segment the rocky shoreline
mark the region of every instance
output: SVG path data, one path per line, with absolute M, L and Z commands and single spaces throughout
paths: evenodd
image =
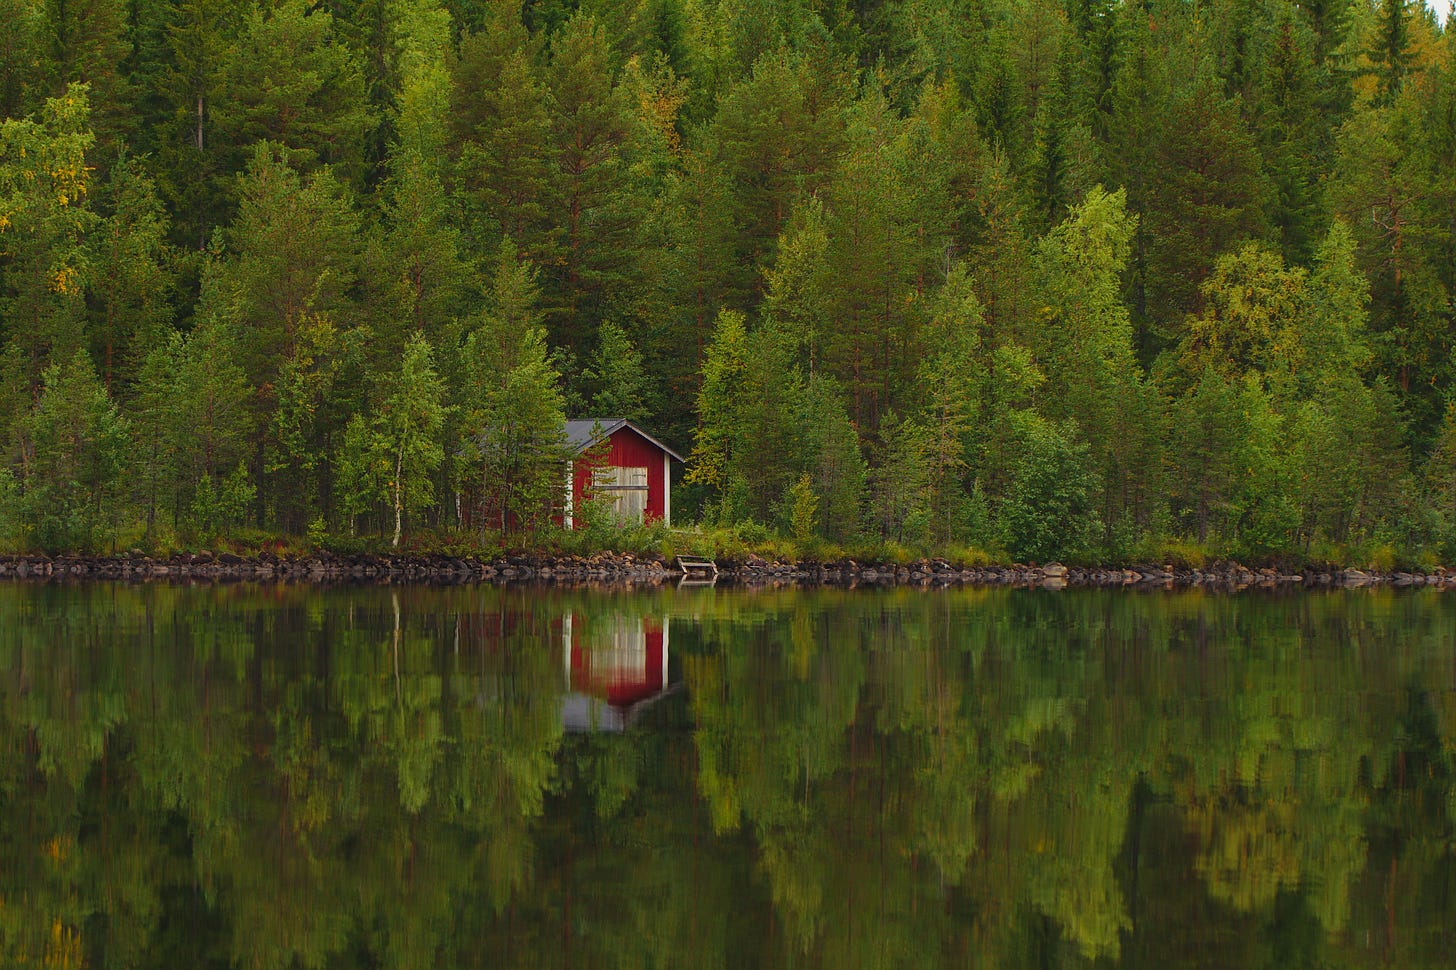
M 664 557 L 623 553 L 588 556 L 514 555 L 486 558 L 433 555 L 277 555 L 267 552 L 250 556 L 206 552 L 155 559 L 138 553 L 109 556 L 0 555 L 0 579 L 52 581 L 131 581 L 363 583 L 402 584 L 532 583 L 623 586 L 664 585 L 684 579 L 684 569 Z M 718 562 L 719 585 L 829 587 L 902 586 L 918 587 L 999 586 L 1057 589 L 1070 587 L 1205 588 L 1229 591 L 1250 588 L 1348 588 L 1374 586 L 1456 588 L 1456 574 L 1440 569 L 1429 572 L 1374 572 L 1333 566 L 1296 572 L 1251 567 L 1230 561 L 1198 570 L 1145 564 L 1129 568 L 1064 566 L 1059 564 L 961 567 L 940 559 L 923 559 L 913 563 L 807 562 L 773 562 L 752 555 L 747 560 Z
M 1222 590 L 1288 587 L 1313 588 L 1353 588 L 1384 585 L 1400 587 L 1426 586 L 1456 589 L 1456 574 L 1440 569 L 1427 573 L 1398 571 L 1378 572 L 1331 566 L 1297 572 L 1247 566 L 1234 562 L 1215 564 L 1203 570 L 1144 564 L 1131 567 L 1069 567 L 1059 564 L 958 567 L 946 561 L 930 559 L 908 564 L 863 564 L 855 562 L 788 564 L 750 558 L 746 563 L 730 565 L 726 572 L 741 584 L 790 583 L 831 585 L 1010 586 L 1056 589 L 1074 587 L 1208 588 Z

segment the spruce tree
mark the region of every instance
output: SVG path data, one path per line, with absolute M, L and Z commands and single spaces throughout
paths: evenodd
M 66 363 L 49 365 L 41 375 L 42 389 L 33 411 L 23 421 L 24 458 L 22 511 L 34 543 L 45 549 L 89 551 L 114 533 L 123 512 L 122 493 L 123 471 L 127 457 L 127 423 L 119 414 L 84 351 L 77 351 Z
M 444 182 L 444 153 L 448 136 L 450 86 L 447 65 L 450 42 L 449 16 L 434 3 L 417 3 L 407 9 L 401 19 L 400 108 L 396 122 L 397 140 L 390 150 L 384 204 L 386 261 L 398 276 L 405 302 L 403 316 L 412 332 L 424 334 L 443 346 L 446 332 L 464 312 L 469 291 L 468 275 Z M 385 346 L 400 347 L 405 336 L 383 332 Z
M 559 388 L 560 377 L 548 357 L 535 271 L 521 260 L 508 237 L 499 247 L 486 310 L 477 326 L 468 334 L 462 352 L 466 383 L 461 403 L 463 440 L 460 455 L 460 480 L 473 496 L 480 529 L 509 533 L 533 532 L 547 525 L 562 500 L 568 455 L 564 442 L 565 404 Z
M 625 93 L 616 83 L 605 38 L 599 25 L 589 15 L 577 14 L 553 36 L 547 77 L 551 93 L 552 141 L 557 168 L 554 178 L 560 236 L 559 264 L 548 268 L 544 293 L 551 333 L 556 343 L 579 353 L 588 348 L 592 331 L 612 307 L 631 300 L 622 291 L 633 284 L 633 255 L 642 200 L 634 196 L 624 152 L 633 124 Z
M 594 415 L 617 417 L 640 422 L 646 420 L 655 411 L 652 391 L 640 354 L 624 329 L 614 321 L 605 321 L 598 332 L 598 344 L 585 375 L 588 382 L 596 388 L 590 406 Z
M 331 166 L 340 180 L 355 187 L 362 186 L 365 173 L 364 139 L 373 122 L 366 97 L 363 71 L 354 52 L 336 41 L 332 16 L 305 0 L 280 0 L 276 4 L 256 5 L 244 16 L 239 37 L 223 48 L 215 97 L 209 113 L 216 139 L 227 154 L 227 165 L 234 169 L 244 163 L 258 142 L 267 141 L 296 168 L 310 172 L 322 165 Z
M 558 260 L 560 231 L 553 219 L 553 183 L 557 152 L 552 140 L 549 94 L 535 60 L 536 46 L 521 23 L 518 5 L 496 1 L 490 5 L 488 26 L 462 38 L 452 69 L 454 176 L 470 237 L 491 246 L 503 234 L 509 236 L 523 257 L 538 265 L 552 265 Z M 489 257 L 494 253 L 479 251 L 478 256 Z
M 172 296 L 176 278 L 176 257 L 167 241 L 169 221 L 153 184 L 140 161 L 123 155 L 113 167 L 111 177 L 101 193 L 101 203 L 110 210 L 89 239 L 94 273 L 91 288 L 91 342 L 97 353 L 104 382 L 118 394 L 133 384 L 137 367 L 148 352 L 165 341 L 173 316 Z

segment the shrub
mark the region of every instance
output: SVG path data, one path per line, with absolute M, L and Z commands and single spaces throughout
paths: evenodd
M 1097 478 L 1089 467 L 1087 445 L 1075 442 L 1075 425 L 1055 425 L 1027 411 L 1013 417 L 1020 448 L 1013 466 L 1013 477 L 1001 510 L 1000 519 L 1008 551 L 1017 558 L 1038 561 L 1080 556 L 1090 549 L 1102 527 L 1091 501 L 1098 488 Z

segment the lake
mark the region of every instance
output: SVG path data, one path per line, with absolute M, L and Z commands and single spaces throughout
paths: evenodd
M 1450 967 L 1456 940 L 1456 598 L 1431 591 L 1241 593 L 989 590 L 572 592 L 544 589 L 0 584 L 0 965 L 109 968 L 642 967 Z

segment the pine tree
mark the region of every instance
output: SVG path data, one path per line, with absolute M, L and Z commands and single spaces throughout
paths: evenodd
M 641 202 L 633 194 L 624 152 L 633 124 L 625 93 L 616 83 L 603 31 L 589 15 L 579 14 L 567 22 L 552 39 L 548 78 L 551 95 L 552 137 L 556 167 L 554 194 L 559 206 L 560 264 L 549 267 L 545 292 L 553 341 L 579 353 L 587 347 L 595 325 L 608 314 L 610 307 L 632 302 L 624 291 L 633 284 L 632 262 Z
M 1256 144 L 1239 114 L 1237 104 L 1221 95 L 1211 79 L 1204 79 L 1172 103 L 1162 125 L 1152 154 L 1145 205 L 1140 215 L 1145 251 L 1139 270 L 1150 315 L 1165 336 L 1176 336 L 1185 315 L 1197 309 L 1199 285 L 1207 278 L 1218 255 L 1241 240 L 1262 238 L 1266 231 L 1270 188 Z
M 131 47 L 128 38 L 129 5 L 123 0 L 46 0 L 46 25 L 49 43 L 48 56 L 44 61 L 52 90 L 58 93 L 71 84 L 83 83 L 87 85 L 92 106 L 91 122 L 98 139 L 98 154 L 114 159 L 134 124 L 131 84 L 122 69 Z
M 365 173 L 364 138 L 373 123 L 365 93 L 363 70 L 351 49 L 335 42 L 332 16 L 305 0 L 278 0 L 277 4 L 255 5 L 244 17 L 239 37 L 223 49 L 216 92 L 210 112 L 215 138 L 227 154 L 229 168 L 240 166 L 260 141 L 272 142 L 277 152 L 301 171 L 312 171 L 322 165 L 331 166 L 339 180 L 356 187 L 362 185 Z
M 642 350 L 650 370 L 670 398 L 689 400 L 696 397 L 705 350 L 711 336 L 713 324 L 742 269 L 734 264 L 731 255 L 736 241 L 725 180 L 701 152 L 687 152 L 682 159 L 682 173 L 670 177 L 661 218 L 661 246 L 666 262 L 655 295 L 665 310 L 642 336 Z M 664 432 L 685 438 L 690 432 L 690 414 L 683 408 L 661 416 L 661 420 L 685 422 L 677 427 L 664 428 Z
M 326 168 L 304 179 L 285 159 L 285 149 L 264 141 L 256 146 L 245 177 L 239 183 L 240 209 L 225 238 L 230 256 L 214 264 L 214 279 L 205 285 L 201 308 L 235 314 L 245 338 L 243 357 L 250 381 L 259 386 L 271 384 L 280 362 L 293 354 L 304 319 L 321 316 L 348 321 L 352 292 L 359 269 L 360 223 L 347 191 Z
M 293 335 L 277 365 L 269 406 L 258 426 L 261 433 L 255 462 L 262 467 L 260 504 L 271 510 L 276 527 L 289 534 L 300 534 L 313 517 L 326 511 L 333 471 L 330 461 L 335 452 L 334 439 L 342 431 L 344 394 L 338 393 L 340 372 L 345 372 L 350 349 L 342 335 L 327 318 L 309 314 L 296 321 Z
M 881 539 L 901 543 L 921 543 L 926 537 L 930 528 L 931 444 L 929 430 L 913 418 L 901 419 L 893 410 L 885 416 L 879 431 L 880 461 L 871 471 L 871 512 Z
M 147 80 L 151 87 L 148 97 L 157 101 L 158 127 L 150 136 L 156 145 L 158 187 L 172 214 L 175 243 L 193 250 L 203 250 L 211 239 L 215 228 L 224 223 L 230 214 L 229 167 L 235 146 L 219 134 L 213 114 L 216 101 L 226 97 L 224 79 L 230 54 L 229 45 L 247 8 L 243 0 L 178 0 L 165 29 L 165 51 L 158 70 Z
M 819 532 L 828 539 L 839 543 L 859 538 L 863 528 L 869 474 L 862 451 L 859 436 L 849 419 L 842 391 L 833 381 L 822 376 L 814 376 L 806 384 L 800 423 L 805 430 L 806 467 L 818 505 Z
M 1111 532 L 1127 525 L 1125 515 L 1147 517 L 1155 486 L 1160 406 L 1134 355 L 1131 318 L 1120 294 L 1137 222 L 1126 210 L 1124 192 L 1109 193 L 1095 186 L 1067 217 L 1038 243 L 1036 295 L 1042 309 L 1040 324 L 1029 341 L 1046 373 L 1047 387 L 1038 410 L 1052 420 L 1076 420 L 1093 470 L 1102 486 L 1096 501 L 1103 524 Z
M 363 185 L 367 190 L 376 187 L 386 176 L 386 162 L 396 130 L 393 123 L 398 98 L 404 85 L 401 75 L 403 53 L 400 42 L 401 25 L 423 13 L 438 11 L 448 17 L 434 0 L 326 0 L 321 6 L 332 15 L 334 36 L 356 56 L 363 75 L 363 88 L 371 125 L 363 137 Z
M 1378 17 L 1368 55 L 1375 68 L 1381 101 L 1387 104 L 1392 103 L 1400 92 L 1410 71 L 1414 56 L 1411 46 L 1409 23 L 1412 13 L 1412 0 L 1380 0 L 1377 9 Z
M 44 84 L 42 77 L 43 56 L 41 52 L 44 23 L 43 7 L 28 0 L 0 0 L 0 20 L 7 28 L 0 36 L 0 118 L 21 118 L 33 113 L 40 105 Z
M 697 484 L 720 490 L 727 486 L 737 458 L 735 445 L 748 356 L 746 320 L 741 313 L 723 310 L 716 323 L 714 337 L 706 352 L 702 372 L 702 382 L 696 403 L 698 426 L 684 481 L 688 485 Z
M 937 222 L 938 211 L 917 191 L 921 144 L 918 129 L 897 123 L 879 98 L 866 98 L 855 112 L 849 126 L 850 147 L 828 187 L 822 220 L 814 213 L 812 200 L 795 236 L 779 245 L 786 264 L 769 275 L 773 296 L 769 308 L 781 312 L 803 332 L 796 337 L 808 343 L 810 362 L 842 382 L 850 396 L 851 415 L 861 427 L 872 428 L 913 379 L 920 317 L 912 294 L 928 272 L 931 254 L 940 252 L 946 231 Z
M 168 440 L 177 450 L 177 483 L 181 491 L 178 504 L 185 508 L 191 503 L 190 491 L 204 480 L 220 483 L 246 460 L 251 417 L 247 404 L 253 393 L 239 360 L 236 336 L 222 322 L 209 319 L 197 327 L 175 348 L 176 368 L 168 392 L 172 398 Z
M 448 135 L 450 89 L 446 61 L 450 45 L 448 15 L 434 4 L 410 6 L 401 20 L 400 109 L 396 124 L 398 141 L 390 149 L 384 207 L 386 260 L 399 275 L 406 302 L 404 316 L 413 332 L 422 333 L 443 345 L 445 332 L 465 310 L 469 287 L 459 230 L 454 226 L 443 178 L 443 157 Z M 383 334 L 385 346 L 399 346 L 404 335 Z
M 985 377 L 980 355 L 984 315 L 965 266 L 956 266 L 937 296 L 925 339 L 926 352 L 916 372 L 922 403 L 922 422 L 926 430 L 927 483 L 931 538 L 943 542 L 954 537 L 965 495 L 965 474 L 968 467 L 967 445 L 981 405 L 980 393 Z
M 553 182 L 557 151 L 551 140 L 549 94 L 535 62 L 536 46 L 521 23 L 519 5 L 496 1 L 491 4 L 488 26 L 463 38 L 452 71 L 454 169 L 470 238 L 490 242 L 509 235 L 521 254 L 535 265 L 553 265 L 559 258 L 559 229 L 553 224 Z
M 1190 389 L 1174 403 L 1172 410 L 1173 435 L 1169 452 L 1175 468 L 1170 476 L 1173 512 L 1183 516 L 1199 542 L 1206 542 L 1211 533 L 1223 532 L 1232 518 L 1235 499 L 1242 478 L 1238 466 L 1238 445 L 1246 435 L 1245 420 L 1240 410 L 1239 385 L 1213 370 L 1200 374 Z
M 1298 31 L 1288 13 L 1277 24 L 1272 48 L 1261 81 L 1256 114 L 1256 124 L 1274 193 L 1275 206 L 1271 218 L 1272 228 L 1278 233 L 1284 258 L 1293 265 L 1303 264 L 1312 256 L 1322 218 L 1318 189 L 1320 121 L 1316 103 L 1315 68 L 1306 45 L 1306 35 Z
M 833 61 L 822 65 L 822 72 L 810 72 L 807 58 L 782 50 L 765 54 L 754 63 L 752 75 L 738 82 L 724 95 L 704 140 L 712 163 L 726 180 L 733 221 L 739 230 L 734 262 L 755 271 L 738 279 L 724 302 L 728 307 L 746 309 L 758 302 L 759 273 L 772 262 L 778 237 L 799 200 L 812 195 L 825 184 L 844 141 L 845 66 Z

